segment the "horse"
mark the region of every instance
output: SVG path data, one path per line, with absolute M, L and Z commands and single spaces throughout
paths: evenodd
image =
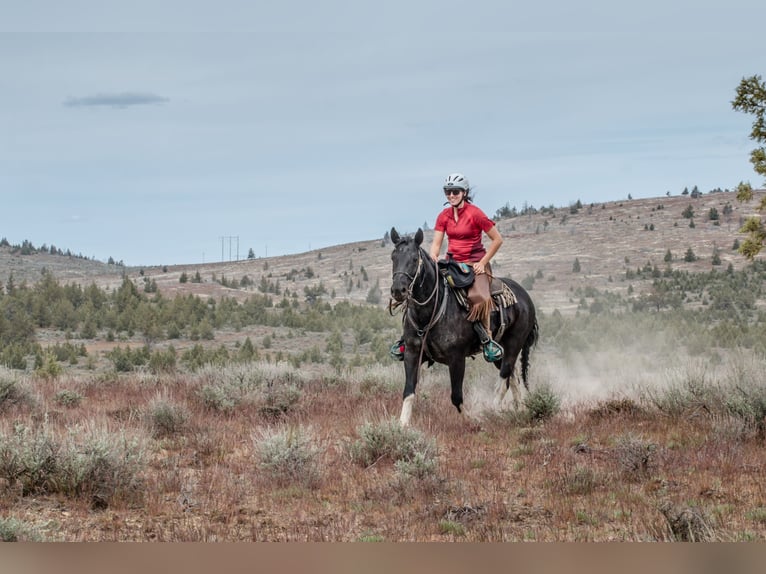
M 472 323 L 467 320 L 467 312 L 440 272 L 437 264 L 421 246 L 424 234 L 420 227 L 413 236 L 401 236 L 393 227 L 389 235 L 394 245 L 391 257 L 393 262 L 390 313 L 397 306 L 403 306 L 403 326 L 405 382 L 400 422 L 402 426 L 409 426 L 420 367 L 423 362 L 437 362 L 448 366 L 451 384 L 451 401 L 460 414 L 462 412 L 464 379 L 466 358 L 482 351 L 480 341 Z M 535 307 L 527 291 L 515 281 L 507 278 L 499 278 L 513 293 L 515 300 L 511 306 L 494 310 L 491 315 L 491 329 L 496 341 L 502 346 L 504 353 L 502 358 L 494 362 L 505 385 L 497 399 L 501 403 L 513 381 L 512 389 L 515 407 L 519 408 L 520 390 L 514 371 L 517 358 L 521 354 L 521 376 L 528 391 L 528 375 L 531 349 L 536 345 L 539 335 Z

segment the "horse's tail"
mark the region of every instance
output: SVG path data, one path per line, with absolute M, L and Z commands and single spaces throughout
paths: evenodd
M 539 329 L 536 317 L 533 324 L 533 325 L 522 348 L 521 355 L 521 369 L 522 379 L 525 387 L 528 391 L 528 375 L 530 360 L 530 354 L 531 350 L 537 343 L 539 336 Z

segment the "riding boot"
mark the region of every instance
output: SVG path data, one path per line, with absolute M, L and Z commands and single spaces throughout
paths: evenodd
M 403 361 L 404 359 L 405 344 L 403 339 L 400 339 L 390 347 L 390 354 L 395 360 Z
M 482 346 L 484 359 L 488 362 L 494 362 L 502 358 L 504 354 L 503 348 L 496 342 L 492 339 L 488 329 L 483 324 L 481 321 L 475 321 L 473 324 L 474 329 L 478 335 Z

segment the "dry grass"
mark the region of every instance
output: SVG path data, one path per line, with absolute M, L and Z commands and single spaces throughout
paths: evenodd
M 420 389 L 411 433 L 399 433 L 388 420 L 399 408 L 399 393 L 385 391 L 387 375 L 343 374 L 344 384 L 329 386 L 322 377 L 304 378 L 283 367 L 255 364 L 223 371 L 240 381 L 247 377 L 261 385 L 265 375 L 277 386 L 283 380 L 300 388 L 300 399 L 279 414 L 262 410 L 264 398 L 258 392 L 229 412 L 207 408 L 198 390 L 221 374 L 169 375 L 148 378 L 140 374 L 117 375 L 108 383 L 79 382 L 80 402 L 61 404 L 60 386 L 46 379 L 28 380 L 40 400 L 9 405 L 3 431 L 45 423 L 49 437 L 63 437 L 88 420 L 102 439 L 121 433 L 144 444 L 139 470 L 142 497 L 113 496 L 94 506 L 91 494 L 49 491 L 24 492 L 11 478 L 4 479 L 0 515 L 6 524 L 43 540 L 224 541 L 355 541 L 359 540 L 574 541 L 764 540 L 766 536 L 763 442 L 754 426 L 723 410 L 704 416 L 690 400 L 686 416 L 671 416 L 644 399 L 590 400 L 569 407 L 541 421 L 494 411 L 470 419 L 456 414 L 439 373 L 426 377 Z M 117 474 L 99 478 L 106 482 L 121 479 Z

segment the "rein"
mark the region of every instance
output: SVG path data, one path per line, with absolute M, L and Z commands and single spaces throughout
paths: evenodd
M 435 275 L 434 288 L 428 297 L 424 301 L 419 301 L 414 297 L 412 289 L 423 268 L 424 252 L 422 248 L 419 248 L 418 255 L 418 265 L 414 275 L 399 271 L 393 273 L 393 276 L 401 274 L 411 279 L 410 285 L 408 287 L 408 295 L 404 301 L 395 303 L 391 299 L 389 303 L 389 312 L 393 315 L 394 310 L 400 306 L 404 306 L 403 315 L 403 322 L 405 317 L 416 330 L 418 336 L 422 337 L 423 341 L 421 345 L 421 359 L 425 348 L 426 338 L 429 332 L 438 322 L 443 316 L 446 310 L 448 297 L 446 280 L 442 277 L 440 281 L 445 283 L 444 295 L 439 306 L 434 300 L 433 310 L 431 316 L 427 325 L 422 328 L 416 324 L 409 312 L 409 306 L 410 302 L 422 307 L 426 305 L 437 296 L 439 289 L 440 277 L 437 262 L 432 262 Z M 422 275 L 419 285 L 422 286 L 425 275 Z M 430 257 L 426 256 L 430 262 Z

